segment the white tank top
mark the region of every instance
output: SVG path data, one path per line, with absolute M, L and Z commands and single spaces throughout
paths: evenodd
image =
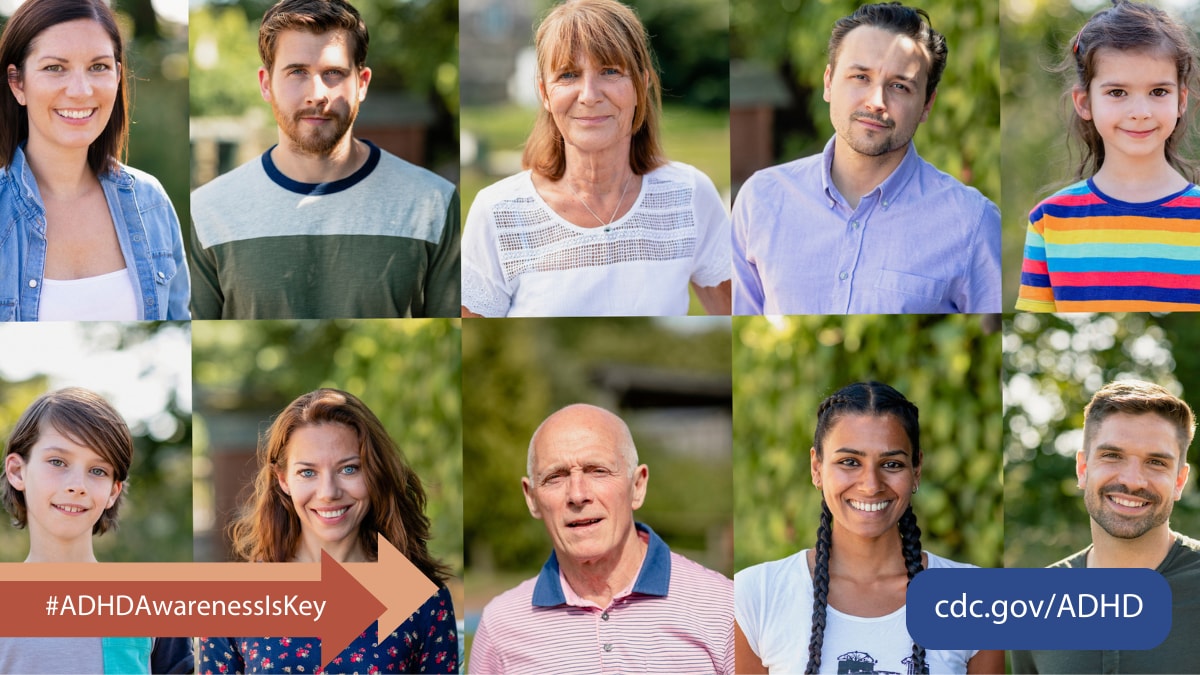
M 39 307 L 38 321 L 138 321 L 138 297 L 126 267 L 114 272 L 86 278 L 71 280 L 55 280 L 44 277 Z

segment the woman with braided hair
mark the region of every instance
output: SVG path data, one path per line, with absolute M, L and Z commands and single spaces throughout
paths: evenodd
M 968 566 L 922 551 L 919 528 L 909 500 L 919 487 L 921 472 L 918 409 L 901 394 L 886 384 L 867 382 L 848 385 L 822 401 L 810 454 L 812 481 L 823 494 L 821 519 L 815 548 L 775 561 L 749 567 L 734 576 L 738 673 L 838 673 L 841 662 L 854 661 L 852 672 L 949 673 L 1003 673 L 1002 651 L 927 650 L 912 641 L 906 629 L 905 597 L 910 580 L 924 569 Z

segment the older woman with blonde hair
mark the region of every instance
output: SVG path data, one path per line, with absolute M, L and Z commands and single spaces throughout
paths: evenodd
M 644 27 L 632 10 L 615 0 L 569 0 L 551 10 L 536 31 L 537 85 L 542 108 L 523 152 L 524 171 L 480 191 L 470 209 L 463 238 L 463 316 L 545 316 L 680 315 L 688 313 L 689 282 L 709 314 L 729 314 L 731 262 L 729 216 L 711 180 L 693 167 L 665 159 L 660 142 L 661 88 Z

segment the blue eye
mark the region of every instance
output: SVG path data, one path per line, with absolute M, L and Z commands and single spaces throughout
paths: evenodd
M 300 469 L 297 473 L 298 476 L 302 478 L 311 478 L 316 476 L 316 471 L 312 469 L 306 468 L 304 469 Z
M 344 475 L 351 475 L 355 474 L 359 471 L 359 467 L 356 465 L 349 465 L 342 467 L 341 472 Z
M 107 477 L 109 472 L 100 467 L 95 467 L 90 470 L 90 472 L 92 475 L 100 477 Z
M 66 463 L 62 460 L 57 458 L 52 458 L 46 461 L 52 466 L 59 467 L 65 467 Z

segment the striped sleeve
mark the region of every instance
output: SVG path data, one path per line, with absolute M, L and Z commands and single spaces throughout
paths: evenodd
M 1040 218 L 1036 219 L 1041 210 L 1035 209 L 1027 228 L 1024 255 L 1021 271 L 1021 281 L 1016 306 L 1016 310 L 1035 312 L 1055 312 L 1054 290 L 1051 283 L 1046 260 L 1045 241 L 1042 234 Z

